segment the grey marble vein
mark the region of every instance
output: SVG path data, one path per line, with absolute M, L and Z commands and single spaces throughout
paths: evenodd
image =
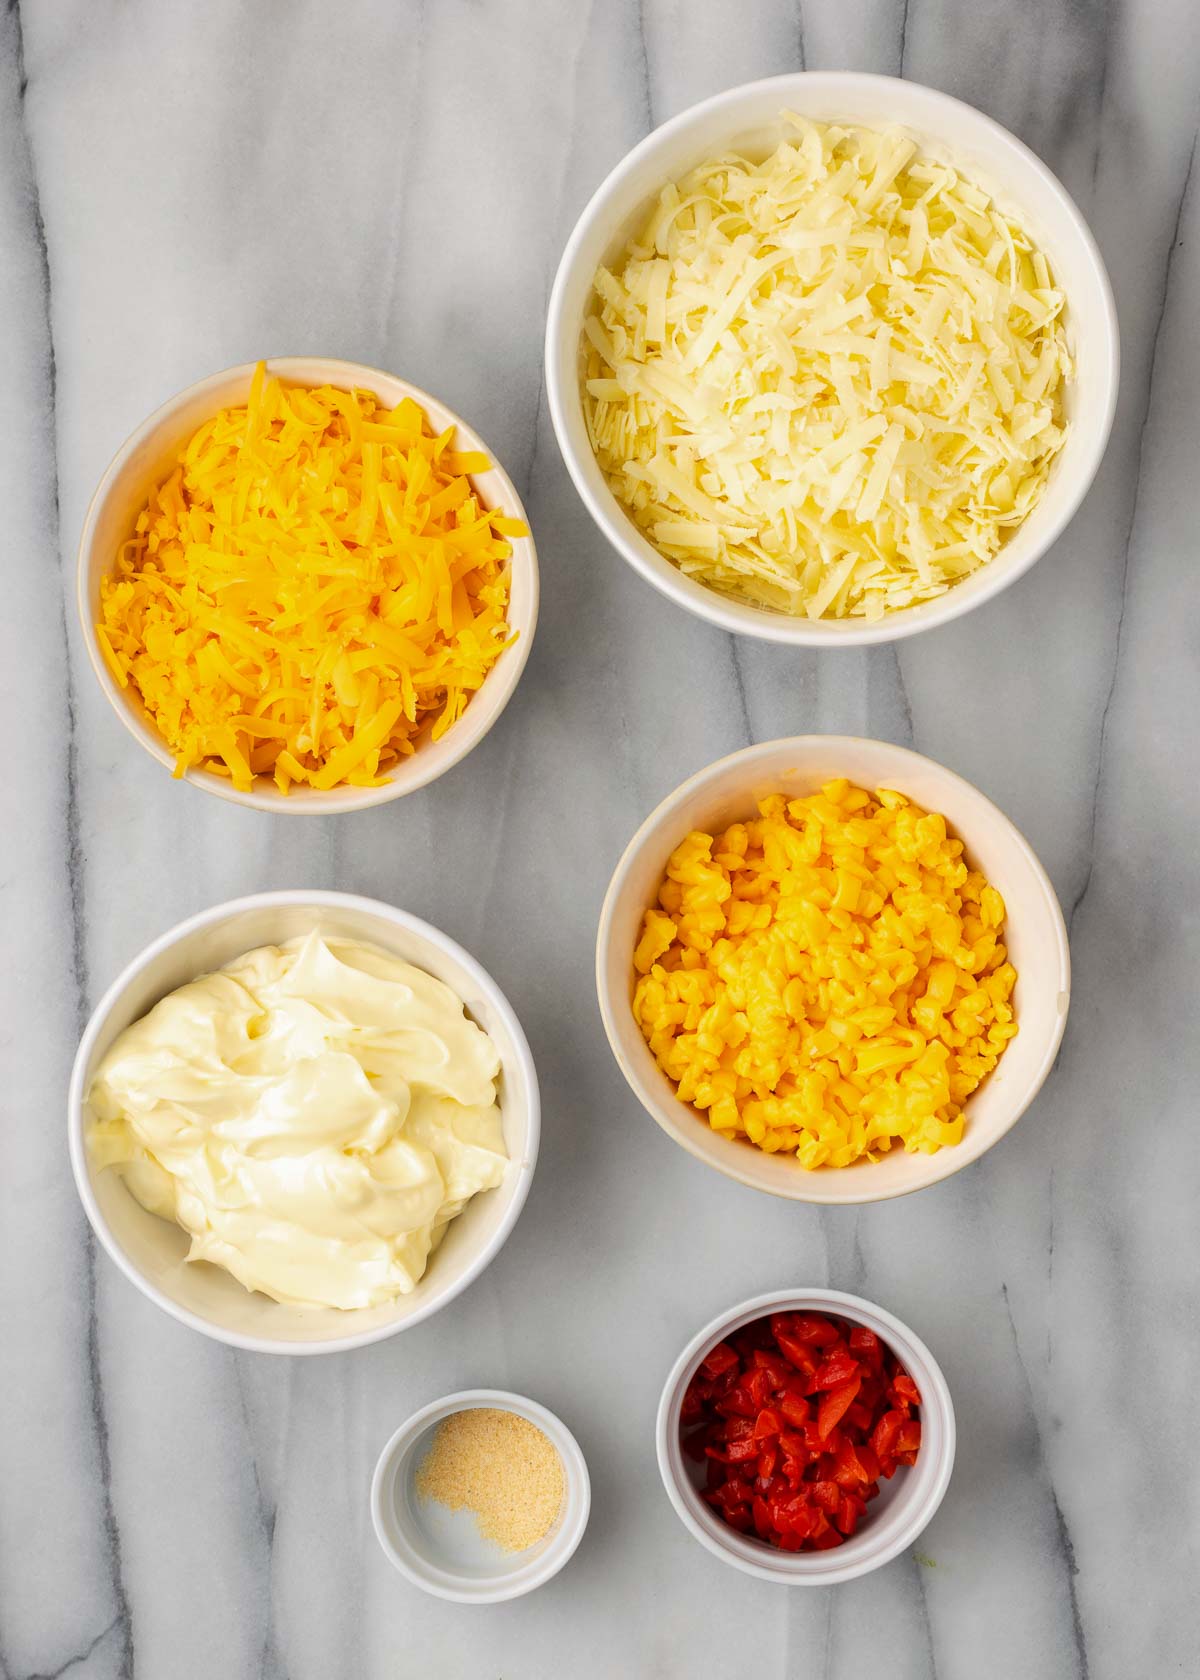
M 1036 1461 L 1047 1482 L 1053 1514 L 1055 1536 L 1068 1597 L 1075 1659 L 1074 1666 L 1079 1680 L 1088 1680 L 1089 1666 L 1084 1633 L 1075 1586 L 1078 1569 L 1073 1541 L 1047 1466 L 1036 1409 L 1009 1300 L 1007 1285 L 1002 1284 L 1001 1291 L 1016 1360 L 1026 1388 L 1026 1403 L 1033 1435 Z
M 10 138 L 15 181 L 24 188 L 18 237 L 24 234 L 36 275 L 36 312 L 30 338 L 42 353 L 41 381 L 45 418 L 41 467 L 44 476 L 43 529 L 49 553 L 58 551 L 60 531 L 58 481 L 56 466 L 56 360 L 52 329 L 52 284 L 47 241 L 27 116 L 29 86 L 20 7 L 14 4 L 6 21 L 9 90 L 15 89 L 15 131 Z M 63 674 L 60 693 L 64 723 L 65 839 L 66 893 L 70 930 L 69 957 L 73 980 L 71 988 L 75 1031 L 81 1031 L 86 1018 L 87 964 L 84 940 L 84 867 L 78 795 L 75 684 L 69 661 L 66 609 L 67 595 L 59 570 L 56 660 Z M 95 1337 L 93 1243 L 85 1238 L 84 1286 L 89 1308 L 84 1360 L 91 1410 L 101 1523 L 108 1553 L 116 1614 L 78 1655 L 68 1658 L 52 1672 L 62 1674 L 88 1663 L 106 1644 L 118 1650 L 121 1672 L 132 1672 L 132 1647 L 120 1566 L 119 1540 L 109 1495 L 107 1428 L 97 1362 Z
M 1195 979 L 1200 964 L 1194 483 L 1200 265 L 1194 161 L 1200 94 L 1200 11 L 1188 0 L 854 0 L 361 0 L 209 0 L 22 0 L 0 19 L 0 481 L 6 525 L 0 688 L 15 730 L 3 781 L 0 877 L 7 936 L 0 1021 L 0 1676 L 84 1680 L 558 1680 L 885 1675 L 888 1680 L 1109 1680 L 1200 1672 L 1200 1496 L 1188 1468 L 1199 1383 Z M 979 104 L 1047 157 L 1089 216 L 1112 272 L 1123 329 L 1124 381 L 1111 447 L 1091 496 L 1050 557 L 985 611 L 891 649 L 819 657 L 722 635 L 647 590 L 596 534 L 561 467 L 541 388 L 541 324 L 557 255 L 598 180 L 652 124 L 735 82 L 801 66 L 902 72 Z M 592 990 L 592 934 L 609 872 L 638 821 L 689 772 L 749 741 L 808 731 L 873 733 L 939 757 L 994 797 L 1032 840 L 1072 916 L 1076 1001 L 1058 1065 L 1033 1110 L 984 1160 L 953 1181 L 901 1203 L 824 1212 L 766 1202 L 687 1159 L 638 1112 L 603 1042 Z M 291 1364 L 222 1350 L 155 1312 L 92 1247 L 69 1180 L 61 1113 L 82 1015 L 119 966 L 176 919 L 236 893 L 281 885 L 338 886 L 400 902 L 467 944 L 504 985 L 526 1025 L 544 1086 L 544 1146 L 528 1207 L 500 1258 L 467 1294 L 427 1325 L 357 1355 Z M 540 542 L 543 616 L 524 682 L 502 721 L 465 764 L 417 796 L 360 818 L 298 823 L 228 808 L 170 780 L 129 741 L 98 695 L 74 628 L 73 551 L 91 489 L 120 439 L 170 392 L 232 361 L 295 350 L 346 356 L 401 372 L 470 416 L 516 477 Z M 825 1593 L 786 1593 L 730 1573 L 689 1540 L 660 1491 L 653 1453 L 653 1413 L 669 1361 L 698 1324 L 735 1299 L 786 1280 L 828 1282 L 870 1295 L 911 1322 L 942 1360 L 959 1411 L 959 1463 L 945 1504 L 915 1549 L 869 1580 Z M 472 1614 L 421 1596 L 391 1571 L 370 1534 L 366 1495 L 377 1450 L 409 1410 L 469 1382 L 517 1387 L 559 1410 L 578 1433 L 594 1475 L 593 1521 L 572 1567 L 531 1599 Z
M 1087 848 L 1087 869 L 1079 889 L 1066 911 L 1069 932 L 1073 930 L 1076 917 L 1087 895 L 1092 880 L 1096 823 L 1100 802 L 1109 719 L 1120 673 L 1130 551 L 1137 520 L 1142 484 L 1142 468 L 1153 381 L 1160 351 L 1161 334 L 1170 292 L 1173 261 L 1179 245 L 1181 227 L 1193 176 L 1197 137 L 1194 132 L 1164 263 L 1160 302 L 1153 329 L 1142 420 L 1139 430 L 1134 490 L 1122 554 L 1120 581 L 1120 603 L 1114 635 L 1111 674 L 1100 717 L 1097 750 L 1097 764 Z

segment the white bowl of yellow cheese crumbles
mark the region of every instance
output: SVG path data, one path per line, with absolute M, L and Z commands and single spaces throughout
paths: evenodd
M 437 929 L 386 904 L 337 892 L 263 893 L 214 907 L 169 930 L 137 957 L 111 985 L 88 1022 L 74 1064 L 69 1101 L 69 1144 L 74 1177 L 88 1218 L 108 1254 L 143 1293 L 178 1320 L 231 1345 L 266 1352 L 319 1353 L 367 1344 L 423 1321 L 467 1287 L 500 1250 L 522 1209 L 536 1161 L 540 1113 L 536 1071 L 520 1024 L 500 989 L 474 959 Z
M 1116 312 L 1102 258 L 1081 214 L 1051 171 L 1017 139 L 971 106 L 917 84 L 871 74 L 793 73 L 728 90 L 661 125 L 619 163 L 585 207 L 561 259 L 549 309 L 545 353 L 550 411 L 565 462 L 590 513 L 619 554 L 665 596 L 723 629 L 791 644 L 836 647 L 892 640 L 958 617 L 1017 579 L 1053 544 L 1078 507 L 1101 461 L 1114 414 L 1120 361 Z
M 808 736 L 751 746 L 703 769 L 663 800 L 634 835 L 614 872 L 600 917 L 596 956 L 599 999 L 610 1046 L 633 1093 L 658 1124 L 691 1154 L 742 1183 L 786 1198 L 821 1203 L 863 1203 L 894 1197 L 936 1183 L 974 1161 L 1006 1133 L 1033 1100 L 1054 1063 L 1069 1007 L 1070 965 L 1066 928 L 1052 885 L 1025 838 L 985 796 L 953 772 L 905 748 L 859 738 Z

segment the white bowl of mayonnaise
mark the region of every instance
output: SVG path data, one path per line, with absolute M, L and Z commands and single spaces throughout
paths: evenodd
M 334 892 L 278 891 L 220 904 L 170 929 L 141 953 L 110 986 L 91 1017 L 76 1055 L 69 1097 L 69 1143 L 73 1172 L 85 1211 L 104 1248 L 133 1284 L 179 1321 L 240 1349 L 297 1354 L 342 1351 L 382 1339 L 422 1321 L 468 1287 L 500 1250 L 524 1205 L 537 1155 L 541 1116 L 536 1071 L 521 1025 L 499 987 L 470 955 L 431 925 L 384 903 Z

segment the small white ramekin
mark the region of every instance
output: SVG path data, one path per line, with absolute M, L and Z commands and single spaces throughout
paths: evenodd
M 505 1391 L 474 1389 L 458 1392 L 422 1408 L 397 1430 L 380 1454 L 371 1485 L 371 1516 L 379 1543 L 392 1564 L 413 1583 L 437 1597 L 461 1603 L 492 1603 L 519 1597 L 546 1583 L 566 1565 L 581 1541 L 590 1512 L 590 1482 L 586 1462 L 574 1436 L 556 1415 L 529 1399 Z M 416 1491 L 414 1478 L 439 1422 L 460 1411 L 482 1408 L 507 1410 L 531 1422 L 545 1434 L 558 1452 L 564 1475 L 564 1499 L 557 1519 L 546 1536 L 525 1551 L 507 1556 L 477 1535 L 470 1513 L 454 1513 L 451 1522 L 437 1522 Z
M 247 401 L 256 364 L 244 364 L 213 375 L 170 398 L 126 440 L 103 475 L 85 517 L 78 555 L 77 603 L 85 646 L 100 688 L 134 738 L 166 769 L 173 770 L 173 755 L 132 688 L 121 689 L 103 655 L 96 634 L 101 579 L 112 570 L 121 544 L 127 540 L 151 490 L 174 468 L 180 451 L 197 428 L 222 408 Z M 512 578 L 508 619 L 517 639 L 503 651 L 458 720 L 440 740 L 423 739 L 415 753 L 395 767 L 386 783 L 376 788 L 340 787 L 325 791 L 295 785 L 286 796 L 261 776 L 249 791 L 237 790 L 227 778 L 196 767 L 185 778 L 204 790 L 244 806 L 287 815 L 328 815 L 367 809 L 426 786 L 459 762 L 488 733 L 512 696 L 528 658 L 537 620 L 540 584 L 533 536 L 512 539 Z M 482 504 L 527 521 L 519 495 L 491 449 L 468 424 L 436 398 L 392 374 L 352 362 L 319 357 L 281 357 L 266 361 L 267 373 L 293 384 L 369 390 L 392 406 L 409 397 L 420 406 L 437 432 L 455 427 L 460 449 L 485 452 L 494 463 L 489 472 L 470 475 Z
M 1119 380 L 1119 331 L 1111 289 L 1099 248 L 1078 208 L 1046 165 L 1009 132 L 973 107 L 920 84 L 878 75 L 841 72 L 798 72 L 738 86 L 692 107 L 653 131 L 618 164 L 593 195 L 568 240 L 555 280 L 548 312 L 545 359 L 549 409 L 564 461 L 591 516 L 620 555 L 647 581 L 679 605 L 725 630 L 792 645 L 843 647 L 893 641 L 957 618 L 1013 583 L 1051 547 L 1076 512 L 1099 466 L 1112 424 Z M 930 154 L 956 166 L 1023 222 L 1043 250 L 1067 298 L 1066 330 L 1077 370 L 1064 399 L 1071 429 L 1039 504 L 991 562 L 932 602 L 890 613 L 879 621 L 796 618 L 733 600 L 686 576 L 650 543 L 616 501 L 592 452 L 580 397 L 579 366 L 583 321 L 597 266 L 614 261 L 664 186 L 707 158 L 734 149 L 764 153 L 782 137 L 781 116 L 789 110 L 818 121 L 902 127 Z
M 693 1337 L 671 1370 L 658 1409 L 656 1439 L 659 1467 L 667 1494 L 686 1529 L 713 1554 L 747 1574 L 783 1585 L 824 1586 L 859 1578 L 890 1561 L 914 1542 L 938 1509 L 950 1480 L 955 1456 L 956 1428 L 951 1396 L 943 1374 L 926 1345 L 891 1313 L 859 1297 L 834 1290 L 814 1288 L 776 1291 L 756 1296 L 714 1319 Z M 870 1328 L 894 1351 L 916 1383 L 921 1396 L 922 1443 L 914 1467 L 900 1467 L 869 1506 L 857 1532 L 838 1547 L 823 1552 L 787 1553 L 733 1530 L 700 1498 L 704 1470 L 685 1456 L 680 1441 L 680 1414 L 685 1391 L 703 1358 L 714 1345 L 748 1323 L 773 1312 L 828 1313 Z
M 182 1323 L 228 1345 L 260 1352 L 298 1354 L 337 1353 L 378 1341 L 430 1318 L 472 1283 L 501 1249 L 525 1204 L 537 1156 L 540 1127 L 539 1089 L 533 1059 L 518 1019 L 498 985 L 466 951 L 434 927 L 381 901 L 328 891 L 275 891 L 233 900 L 200 913 L 164 933 L 131 962 L 104 994 L 88 1023 L 75 1058 L 68 1102 L 69 1150 L 76 1186 L 93 1230 L 116 1265 L 149 1299 Z M 188 1240 L 181 1228 L 144 1210 L 114 1170 L 97 1171 L 87 1147 L 88 1091 L 98 1065 L 118 1035 L 170 991 L 258 946 L 280 943 L 319 928 L 335 936 L 372 943 L 434 975 L 457 992 L 472 1019 L 492 1037 L 502 1061 L 498 1093 L 509 1163 L 502 1185 L 474 1197 L 448 1230 L 414 1291 L 390 1305 L 346 1311 L 292 1306 L 247 1290 L 223 1269 L 207 1264 L 187 1265 Z
M 769 742 L 739 751 L 701 770 L 664 799 L 639 828 L 616 867 L 602 907 L 597 939 L 596 968 L 600 1008 L 611 1048 L 631 1089 L 654 1120 L 683 1148 L 731 1178 L 784 1198 L 820 1203 L 865 1203 L 899 1196 L 943 1180 L 972 1163 L 1003 1136 L 1032 1102 L 1053 1064 L 1065 1027 L 1070 991 L 1070 962 L 1066 928 L 1052 885 L 1027 841 L 1003 813 L 970 784 L 938 763 L 890 743 L 850 737 L 806 736 Z M 659 1068 L 632 1014 L 633 956 L 644 911 L 654 903 L 672 852 L 692 829 L 712 833 L 754 814 L 759 797 L 781 791 L 792 797 L 813 793 L 825 782 L 843 776 L 867 789 L 894 788 L 943 816 L 965 846 L 967 858 L 1000 892 L 1006 903 L 1005 942 L 1018 975 L 1014 1000 L 1019 1029 L 996 1068 L 968 1101 L 963 1141 L 929 1155 L 894 1148 L 878 1161 L 806 1171 L 793 1156 L 765 1153 L 747 1142 L 715 1132 L 699 1112 L 679 1099 L 672 1084 Z

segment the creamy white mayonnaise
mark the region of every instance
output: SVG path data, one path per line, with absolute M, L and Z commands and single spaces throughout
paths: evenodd
M 137 1200 L 153 1213 L 176 1221 L 192 1239 L 188 1259 L 221 1265 L 243 1284 L 283 1302 L 350 1309 L 386 1303 L 413 1290 L 445 1228 L 474 1194 L 500 1184 L 507 1160 L 495 1087 L 501 1064 L 495 1047 L 448 985 L 373 946 L 314 934 L 282 945 L 257 949 L 171 993 L 115 1041 L 91 1084 L 88 1145 L 99 1166 L 116 1168 Z

